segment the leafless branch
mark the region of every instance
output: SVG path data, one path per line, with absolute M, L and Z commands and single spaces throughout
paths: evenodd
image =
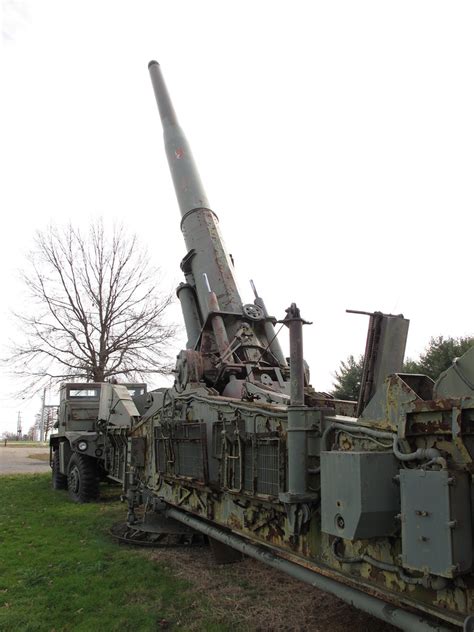
M 129 236 L 122 226 L 115 227 L 109 236 L 100 220 L 90 227 L 87 237 L 71 224 L 64 228 L 53 226 L 36 234 L 35 247 L 29 254 L 27 269 L 21 274 L 28 296 L 28 308 L 15 314 L 22 333 L 20 340 L 13 343 L 7 362 L 14 376 L 28 378 L 36 393 L 47 384 L 70 380 L 91 380 L 100 382 L 118 376 L 123 380 L 145 379 L 151 374 L 167 374 L 172 367 L 167 352 L 176 328 L 165 321 L 166 311 L 173 299 L 172 294 L 157 290 L 160 282 L 158 271 L 151 265 L 148 255 L 140 246 L 135 236 Z

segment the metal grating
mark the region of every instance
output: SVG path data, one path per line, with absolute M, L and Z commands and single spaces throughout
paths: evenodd
M 246 442 L 244 450 L 244 458 L 243 462 L 244 466 L 244 490 L 248 492 L 254 492 L 254 453 L 253 446 L 251 442 Z
M 253 437 L 252 440 L 247 440 L 243 446 L 243 457 L 242 461 L 243 473 L 243 490 L 248 493 L 273 496 L 277 496 L 282 486 L 281 475 L 281 467 L 280 442 L 278 438 L 257 438 Z M 234 474 L 235 479 L 241 478 Z
M 277 496 L 279 492 L 280 485 L 279 458 L 279 439 L 260 439 L 257 443 L 257 486 L 256 493 Z
M 155 445 L 156 471 L 168 475 L 180 477 L 192 478 L 204 483 L 208 481 L 207 468 L 207 451 L 206 428 L 205 424 L 199 423 L 182 423 L 165 427 L 156 427 L 155 432 Z
M 194 478 L 200 480 L 204 480 L 204 474 L 203 451 L 201 443 L 193 443 L 185 441 L 181 441 L 176 444 L 177 460 L 177 474 L 183 476 Z
M 217 422 L 213 424 L 212 431 L 212 455 L 216 458 L 221 458 L 222 454 L 223 438 L 222 434 L 223 426 L 223 422 Z
M 166 452 L 165 439 L 157 439 L 155 444 L 156 446 L 155 452 L 156 460 L 156 471 L 162 473 L 167 473 L 167 465 Z
M 205 429 L 205 425 L 200 423 L 181 423 L 183 424 L 178 424 L 173 427 L 173 435 L 174 439 L 181 440 L 196 440 L 201 441 L 202 438 L 203 426 Z

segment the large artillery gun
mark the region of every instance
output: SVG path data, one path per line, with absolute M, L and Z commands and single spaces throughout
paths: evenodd
M 470 352 L 435 383 L 425 376 L 401 373 L 409 322 L 402 315 L 370 314 L 363 383 L 357 408 L 312 389 L 303 357 L 303 320 L 296 305 L 291 304 L 281 322 L 289 328 L 290 358 L 289 366 L 275 335 L 276 318 L 270 317 L 260 296 L 251 304 L 243 304 L 235 281 L 233 263 L 220 236 L 217 215 L 211 210 L 183 132 L 179 126 L 158 63 L 150 61 L 149 68 L 163 126 L 166 152 L 181 212 L 181 226 L 188 251 L 181 264 L 185 282 L 178 288 L 188 339 L 187 348 L 178 355 L 174 387 L 149 394 L 148 409 L 132 429 L 127 493 L 130 523 L 138 525 L 135 510 L 140 505 L 145 507 L 144 530 L 158 513 L 208 535 L 215 542 L 265 562 L 330 593 L 404 630 L 422 631 L 458 628 L 473 629 L 474 595 L 473 552 L 474 354 Z

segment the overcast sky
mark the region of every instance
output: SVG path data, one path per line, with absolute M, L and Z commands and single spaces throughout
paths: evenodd
M 472 269 L 474 133 L 474 6 L 473 2 L 399 1 L 215 1 L 3 0 L 1 191 L 0 267 L 2 271 L 1 344 L 16 336 L 9 310 L 22 305 L 17 273 L 36 231 L 52 222 L 73 222 L 83 226 L 96 217 L 121 221 L 137 234 L 161 270 L 166 288 L 181 282 L 179 264 L 186 251 L 179 227 L 180 218 L 164 153 L 160 125 L 147 68 L 150 58 L 160 61 L 179 118 L 191 144 L 211 206 L 218 215 L 229 251 L 233 254 L 244 302 L 252 299 L 248 279 L 253 278 L 270 311 L 280 319 L 291 302 L 297 302 L 304 317 L 314 323 L 305 328 L 305 351 L 315 389 L 330 389 L 340 360 L 364 350 L 367 318 L 344 313 L 346 308 L 404 314 L 411 321 L 407 354 L 416 358 L 433 335 L 459 336 L 473 333 Z M 32 424 L 41 399 L 11 401 L 12 384 L 4 377 L 0 400 L 0 430 L 15 430 L 18 411 L 22 411 L 24 430 Z

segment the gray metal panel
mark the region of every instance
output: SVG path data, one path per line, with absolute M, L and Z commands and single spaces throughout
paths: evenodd
M 69 460 L 71 456 L 72 452 L 70 445 L 68 441 L 61 441 L 59 444 L 59 453 L 60 471 L 63 475 L 68 473 L 68 468 Z
M 113 396 L 112 383 L 101 383 L 98 417 L 99 420 L 108 421 L 110 416 L 110 411 L 112 406 Z
M 446 577 L 453 577 L 472 568 L 472 536 L 469 479 L 465 472 L 432 471 L 407 469 L 400 472 L 402 519 L 402 563 L 404 567 Z
M 381 326 L 380 338 L 377 357 L 374 369 L 374 384 L 373 395 L 383 383 L 388 375 L 401 371 L 402 369 L 409 326 L 409 320 L 405 319 L 401 316 L 388 316 L 383 319 Z
M 126 427 L 130 427 L 133 418 L 139 416 L 138 410 L 134 403 L 126 384 L 120 384 L 102 383 L 101 388 L 98 418 L 115 426 Z
M 451 367 L 444 371 L 438 378 L 434 387 L 434 397 L 439 398 L 448 398 L 468 396 L 472 397 L 474 392 L 474 345 L 459 358 L 454 359 Z
M 131 442 L 130 463 L 132 466 L 143 467 L 145 464 L 146 437 L 132 437 Z
M 400 372 L 402 369 L 409 324 L 408 320 L 401 315 L 382 314 L 381 312 L 375 312 L 370 315 L 359 397 L 357 408 L 357 417 L 361 416 L 362 412 L 389 375 Z
M 395 517 L 400 511 L 399 488 L 393 479 L 398 472 L 398 463 L 391 452 L 344 452 L 333 451 L 321 453 L 321 488 L 322 532 L 352 540 L 379 537 L 392 534 L 396 527 Z

